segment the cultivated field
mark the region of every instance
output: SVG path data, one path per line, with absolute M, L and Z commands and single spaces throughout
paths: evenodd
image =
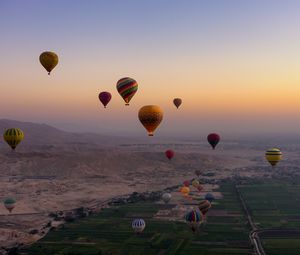
M 221 191 L 224 197 L 216 201 L 208 215 L 208 220 L 206 224 L 202 226 L 198 233 L 193 234 L 187 225 L 183 222 L 181 217 L 177 218 L 176 209 L 183 212 L 192 206 L 189 200 L 185 205 L 183 202 L 180 206 L 172 205 L 166 206 L 160 203 L 146 202 L 142 202 L 118 207 L 113 207 L 105 209 L 98 215 L 89 217 L 82 220 L 67 224 L 57 230 L 52 231 L 44 238 L 26 250 L 26 254 L 42 254 L 46 255 L 61 254 L 83 254 L 87 255 L 106 254 L 142 254 L 146 255 L 163 254 L 204 254 L 208 255 L 227 254 L 249 254 L 251 250 L 248 237 L 249 230 L 242 210 L 237 197 L 233 184 L 223 184 L 218 191 Z M 141 217 L 145 219 L 147 226 L 144 232 L 140 235 L 133 234 L 131 227 L 132 218 Z M 161 220 L 156 214 L 162 210 L 169 210 L 175 212 L 168 217 Z M 174 191 L 174 198 L 177 195 Z
M 251 183 L 239 187 L 243 197 L 246 202 L 253 219 L 259 230 L 258 234 L 262 240 L 262 244 L 267 255 L 291 254 L 292 255 L 300 254 L 300 190 L 299 179 L 295 178 L 292 180 L 272 180 Z

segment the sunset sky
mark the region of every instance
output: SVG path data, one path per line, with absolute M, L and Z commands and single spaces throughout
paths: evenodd
M 118 0 L 94 1 L 54 0 L 44 1 L 0 0 L 0 87 L 1 91 L 0 118 L 46 123 L 65 130 L 94 132 L 121 135 L 144 135 L 145 131 L 138 121 L 137 114 L 139 108 L 148 104 L 158 104 L 164 109 L 165 118 L 156 135 L 192 135 L 203 134 L 213 131 L 223 134 L 281 134 L 300 133 L 300 1 L 277 0 L 205 0 Z M 116 80 L 127 76 L 136 79 L 140 87 L 129 107 L 125 107 L 123 101 L 116 91 Z M 49 77 L 39 62 L 39 54 L 45 50 L 55 51 L 61 60 Z M 109 91 L 114 95 L 107 109 L 103 109 L 98 100 L 99 91 Z M 173 97 L 182 97 L 183 106 L 178 110 L 172 104 Z

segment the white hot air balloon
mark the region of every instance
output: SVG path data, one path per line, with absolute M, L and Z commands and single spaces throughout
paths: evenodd
M 167 204 L 171 199 L 172 195 L 169 193 L 164 193 L 162 196 L 162 200 Z

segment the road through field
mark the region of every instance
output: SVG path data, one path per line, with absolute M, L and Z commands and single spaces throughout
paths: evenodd
M 251 233 L 250 231 L 249 237 L 255 249 L 255 254 L 260 255 L 266 255 L 265 251 L 264 250 L 259 236 L 258 233 L 259 232 L 256 226 L 253 221 L 250 213 L 242 195 L 241 194 L 238 187 L 235 184 L 235 187 L 244 210 L 247 216 L 248 222 L 251 228 Z

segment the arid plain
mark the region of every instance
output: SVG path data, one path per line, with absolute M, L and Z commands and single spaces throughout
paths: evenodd
M 2 200 L 9 196 L 16 199 L 17 203 L 13 212 L 9 214 L 4 206 L 0 206 L 0 245 L 4 246 L 16 243 L 30 243 L 40 238 L 46 232 L 40 231 L 49 221 L 49 213 L 81 207 L 89 207 L 115 197 L 136 192 L 154 191 L 181 184 L 185 179 L 191 179 L 195 177 L 195 170 L 201 170 L 203 174 L 212 173 L 211 177 L 205 176 L 214 182 L 222 179 L 240 177 L 256 177 L 278 175 L 292 176 L 298 174 L 299 153 L 297 152 L 298 144 L 294 143 L 284 144 L 282 148 L 285 157 L 276 170 L 272 170 L 264 159 L 264 152 L 269 147 L 275 146 L 275 144 L 266 144 L 262 140 L 244 141 L 235 141 L 224 138 L 216 150 L 212 150 L 203 138 L 189 140 L 163 139 L 155 140 L 147 137 L 143 138 L 136 138 L 110 137 L 94 134 L 78 134 L 65 132 L 43 124 L 25 123 L 8 120 L 0 120 L 0 130 L 13 126 L 21 128 L 25 134 L 25 139 L 14 153 L 4 142 L 0 142 L 0 196 Z M 177 153 L 170 162 L 163 153 L 170 147 Z M 34 229 L 39 230 L 38 234 L 29 234 Z

